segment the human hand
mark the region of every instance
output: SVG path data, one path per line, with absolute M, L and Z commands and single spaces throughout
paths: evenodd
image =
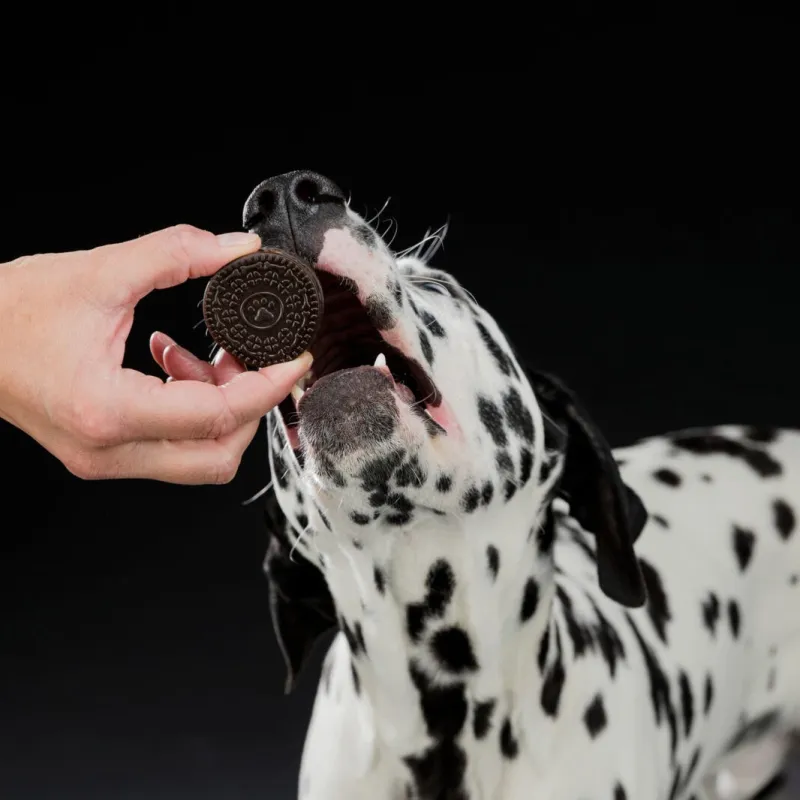
M 223 350 L 211 365 L 198 359 L 159 332 L 151 338 L 151 355 L 171 379 L 166 381 L 121 366 L 136 304 L 151 291 L 178 285 L 191 278 L 210 276 L 233 259 L 257 250 L 261 244 L 257 235 L 240 233 L 219 236 L 181 224 L 134 240 L 81 252 L 35 255 L 0 265 L 0 416 L 29 434 L 77 476 L 85 479 L 146 478 L 182 484 L 225 483 L 235 477 L 242 455 L 255 434 L 260 418 L 287 396 L 293 384 L 308 371 L 312 360 L 308 353 L 291 362 L 250 372 Z

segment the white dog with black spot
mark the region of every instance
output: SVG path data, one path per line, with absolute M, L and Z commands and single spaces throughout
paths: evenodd
M 522 366 L 497 323 L 450 275 L 429 266 L 429 253 L 394 254 L 330 181 L 313 173 L 288 173 L 260 184 L 245 206 L 245 227 L 314 264 L 323 286 L 326 312 L 311 371 L 268 421 L 274 490 L 267 505 L 271 537 L 266 563 L 271 589 L 273 621 L 292 685 L 316 639 L 331 629 L 339 629 L 326 657 L 302 761 L 298 795 L 305 800 L 394 800 L 398 798 L 480 800 L 681 800 L 750 798 L 780 773 L 790 736 L 800 725 L 800 543 L 794 511 L 800 506 L 800 433 L 729 426 L 656 437 L 613 452 L 574 394 L 552 376 Z

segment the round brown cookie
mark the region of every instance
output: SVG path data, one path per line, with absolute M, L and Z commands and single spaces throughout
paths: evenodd
M 293 360 L 310 347 L 319 332 L 324 310 L 323 291 L 314 269 L 297 258 L 282 251 L 265 249 L 236 259 L 221 269 L 208 281 L 203 298 L 203 313 L 208 330 L 216 343 L 248 367 L 257 368 Z

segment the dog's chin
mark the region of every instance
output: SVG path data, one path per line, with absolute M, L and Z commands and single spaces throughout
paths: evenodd
M 397 451 L 418 452 L 430 437 L 428 417 L 413 406 L 413 398 L 407 397 L 403 387 L 396 384 L 390 372 L 384 368 L 363 366 L 340 370 L 320 378 L 302 397 L 297 406 L 298 423 L 293 433 L 298 450 L 302 455 L 304 469 L 315 476 L 319 484 L 328 488 L 345 487 L 351 479 L 357 479 L 370 462 Z

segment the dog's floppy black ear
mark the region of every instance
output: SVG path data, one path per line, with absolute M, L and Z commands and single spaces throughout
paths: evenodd
M 570 504 L 570 512 L 586 531 L 594 534 L 596 542 L 599 585 L 607 596 L 628 607 L 639 607 L 646 601 L 646 589 L 639 563 L 633 547 L 648 518 L 647 510 L 638 495 L 623 482 L 609 445 L 598 428 L 572 392 L 557 377 L 538 371 L 526 370 L 542 412 L 562 428 L 566 435 L 564 464 L 558 491 Z
M 338 623 L 334 602 L 322 573 L 297 550 L 291 552 L 291 541 L 288 534 L 290 523 L 281 510 L 273 491 L 267 497 L 265 515 L 270 539 L 264 565 L 269 580 L 271 615 L 275 633 L 287 670 L 286 693 L 291 692 L 316 641 Z

